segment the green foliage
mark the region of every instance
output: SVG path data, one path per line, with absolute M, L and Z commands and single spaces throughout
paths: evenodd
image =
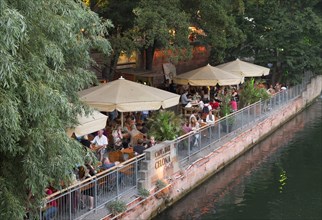
M 44 195 L 46 186 L 51 183 L 58 189 L 60 180 L 67 182 L 71 171 L 76 164 L 83 163 L 83 150 L 79 143 L 67 136 L 65 130 L 77 124 L 77 115 L 84 111 L 88 113 L 89 109 L 80 102 L 77 92 L 82 89 L 87 87 L 96 81 L 95 75 L 87 69 L 92 61 L 89 55 L 89 49 L 96 49 L 108 54 L 111 49 L 109 42 L 104 38 L 110 25 L 110 21 L 103 21 L 94 13 L 90 11 L 82 4 L 77 1 L 69 0 L 26 1 L 20 0 L 13 1 L 2 0 L 0 6 L 0 129 L 1 133 L 0 142 L 0 184 L 1 188 L 0 207 L 0 219 L 22 219 L 26 211 L 34 212 Z
M 149 190 L 148 190 L 144 188 L 140 188 L 138 191 L 140 197 L 145 198 L 147 198 L 150 194 Z
M 123 212 L 126 211 L 127 207 L 125 202 L 120 200 L 116 200 L 111 202 L 108 204 L 108 207 L 110 211 L 113 215 L 118 215 L 118 214 Z
M 231 104 L 230 103 L 232 95 L 230 90 L 229 90 L 225 93 L 227 94 L 219 94 L 219 97 L 222 102 L 221 101 L 220 108 L 220 116 L 223 117 L 227 116 L 228 115 L 232 112 Z
M 135 18 L 133 11 L 138 5 L 139 0 L 121 0 L 123 1 L 115 0 L 104 1 L 96 0 L 86 0 L 86 4 L 94 11 L 98 13 L 102 18 L 111 20 L 113 23 L 113 28 L 111 28 L 108 38 L 113 48 L 113 53 L 109 58 L 105 57 L 105 68 L 103 76 L 112 81 L 114 77 L 115 70 L 120 53 L 123 52 L 129 55 L 133 52 L 137 50 L 137 46 L 135 43 L 135 37 L 133 29 Z
M 259 3 L 256 1 L 246 1 L 245 13 L 239 16 L 238 22 L 241 28 L 247 36 L 247 40 L 234 52 L 236 57 L 251 57 L 255 58 L 255 62 L 266 66 L 268 63 L 272 63 L 273 67 L 271 72 L 273 76 L 273 84 L 277 81 L 284 80 L 284 83 L 290 84 L 292 80 L 307 70 L 315 71 L 322 68 L 322 59 L 321 55 L 322 41 L 322 17 L 317 8 L 318 0 L 308 1 L 303 0 L 293 1 L 285 1 L 274 0 L 270 1 L 263 1 Z
M 180 9 L 180 0 L 165 0 L 161 1 L 157 0 L 141 0 L 139 6 L 133 10 L 136 16 L 134 29 L 138 46 L 145 49 L 152 48 L 162 48 L 170 57 L 171 61 L 175 61 L 186 58 L 191 56 L 191 47 L 188 40 L 189 30 L 189 15 Z
M 181 124 L 182 120 L 180 116 L 171 111 L 160 110 L 154 114 L 149 119 L 148 126 L 149 124 L 149 134 L 150 136 L 154 136 L 156 140 L 162 141 L 169 140 L 173 140 L 178 136 L 180 135 L 181 131 Z
M 158 179 L 156 183 L 156 188 L 160 190 L 161 189 L 162 189 L 168 185 L 163 181 L 164 180 Z
M 240 102 L 243 107 L 244 107 L 251 104 L 256 102 L 262 99 L 263 100 L 265 100 L 269 98 L 269 94 L 267 92 L 264 88 L 259 88 L 255 85 L 255 81 L 254 78 L 251 78 L 251 79 L 244 82 L 242 91 L 240 94 Z
M 242 1 L 238 0 L 231 1 L 223 0 L 207 0 L 203 1 L 187 0 L 182 0 L 182 6 L 187 13 L 191 15 L 191 23 L 195 25 L 201 29 L 205 31 L 206 36 L 198 36 L 198 40 L 202 43 L 208 45 L 211 50 L 210 58 L 209 62 L 213 65 L 221 63 L 227 55 L 227 50 L 234 48 L 236 48 L 239 44 L 245 40 L 245 35 L 236 23 L 235 18 L 234 12 L 237 13 L 244 11 L 244 5 Z M 235 12 L 236 9 L 239 12 Z

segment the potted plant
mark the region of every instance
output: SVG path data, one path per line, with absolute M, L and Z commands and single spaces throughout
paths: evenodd
M 243 88 L 240 95 L 240 102 L 241 106 L 245 107 L 258 101 L 262 99 L 263 100 L 265 100 L 269 98 L 269 95 L 266 90 L 267 89 L 261 88 L 255 85 L 255 81 L 254 78 L 251 78 L 251 79 L 247 81 L 243 84 Z
M 140 188 L 138 191 L 139 196 L 142 198 L 146 198 L 150 195 L 150 191 L 144 188 Z
M 121 213 L 126 211 L 127 207 L 125 202 L 120 200 L 116 200 L 111 202 L 108 204 L 108 207 L 111 213 L 115 216 Z
M 223 117 L 224 117 L 230 114 L 232 111 L 230 102 L 231 98 L 231 91 L 226 91 L 228 92 L 224 95 L 225 94 L 220 94 L 219 96 L 221 100 L 220 109 L 220 116 Z
M 175 114 L 174 112 L 170 111 L 160 110 L 155 114 L 150 117 L 148 122 L 149 128 L 149 134 L 154 136 L 156 140 L 162 141 L 169 140 L 173 140 L 178 136 L 181 134 L 181 126 L 182 120 L 180 116 L 176 115 Z
M 138 189 L 138 193 L 137 198 L 138 196 L 138 201 L 140 201 L 145 200 L 141 203 L 144 205 L 147 201 L 147 197 L 149 197 L 150 193 L 150 191 L 144 188 L 140 188 Z
M 169 193 L 169 189 L 164 187 L 168 186 L 167 185 L 167 183 L 166 183 L 162 180 L 158 179 L 160 180 L 157 180 L 156 185 L 156 191 L 162 190 L 155 195 L 156 197 L 156 198 L 160 199 L 161 198 L 165 198 L 167 197 Z
M 233 125 L 235 121 L 235 117 L 230 115 L 233 111 L 231 107 L 231 99 L 232 95 L 230 90 L 228 90 L 224 96 L 224 94 L 220 94 L 219 96 L 221 100 L 220 109 L 220 116 L 222 117 L 226 117 L 226 119 L 220 123 L 221 126 L 223 131 L 226 132 L 231 132 Z

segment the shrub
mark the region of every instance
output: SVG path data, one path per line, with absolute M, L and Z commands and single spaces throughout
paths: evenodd
M 158 181 L 157 179 L 156 185 L 157 189 L 161 189 L 165 187 L 167 185 L 164 181 L 159 179 Z
M 116 215 L 125 211 L 126 211 L 127 207 L 125 202 L 120 200 L 116 200 L 111 202 L 108 204 L 108 207 L 110 211 L 113 215 Z
M 138 191 L 140 197 L 145 198 L 149 196 L 150 194 L 149 190 L 148 190 L 144 188 L 140 188 Z

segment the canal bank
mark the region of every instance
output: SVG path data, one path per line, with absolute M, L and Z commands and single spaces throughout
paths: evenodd
M 285 219 L 300 220 L 304 219 L 319 220 L 322 216 L 322 173 L 322 97 L 313 102 L 308 108 L 301 112 L 262 141 L 215 175 L 211 177 L 186 196 L 153 219 L 154 220 L 173 219 L 171 220 L 188 219 L 236 220 L 249 219 L 264 220 Z
M 315 99 L 321 93 L 322 83 L 322 77 L 319 76 L 312 79 L 309 83 L 288 91 L 275 97 L 267 102 L 262 102 L 248 108 L 231 116 L 234 117 L 235 127 L 232 131 L 225 133 L 222 129 L 223 125 L 228 123 L 228 119 L 223 119 L 216 124 L 216 126 L 203 128 L 198 135 L 200 136 L 199 145 L 196 150 L 190 146 L 190 139 L 197 134 L 191 134 L 178 140 L 170 142 L 165 142 L 151 149 L 146 150 L 146 159 L 143 163 L 139 173 L 139 188 L 144 188 L 150 190 L 150 194 L 147 198 L 134 200 L 127 204 L 127 211 L 122 214 L 122 219 L 147 219 L 151 218 L 184 196 L 208 178 L 230 163 L 251 148 L 257 143 L 301 111 Z M 165 184 L 165 187 L 157 187 L 162 180 Z M 109 216 L 106 218 L 113 218 L 113 216 Z

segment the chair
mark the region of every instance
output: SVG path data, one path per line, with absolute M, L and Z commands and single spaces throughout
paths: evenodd
M 123 153 L 120 151 L 111 151 L 113 152 L 109 152 L 108 155 L 110 162 L 112 162 L 112 163 L 117 161 L 121 162 L 125 161 L 123 159 Z
M 109 192 L 113 191 L 116 187 L 117 182 L 116 181 L 116 173 L 112 173 L 107 176 L 103 178 L 101 178 L 98 182 L 98 196 L 101 196 Z

